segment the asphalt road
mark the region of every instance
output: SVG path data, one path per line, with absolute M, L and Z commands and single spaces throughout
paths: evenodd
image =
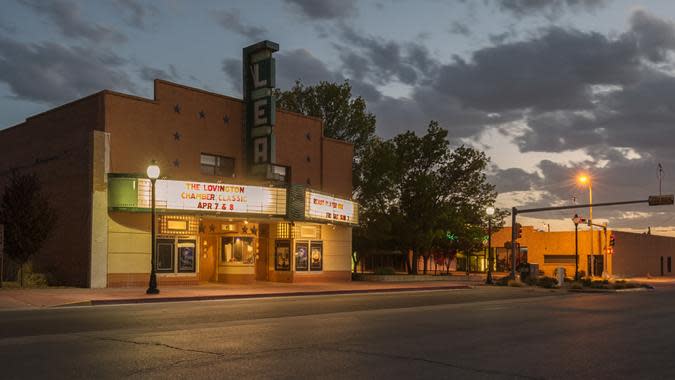
M 663 287 L 651 292 L 615 294 L 575 294 L 508 288 L 481 288 L 465 290 L 244 300 L 65 308 L 0 312 L 0 379 L 24 378 L 227 378 L 248 379 L 265 378 L 304 379 L 419 378 L 490 379 L 537 378 L 675 378 L 675 288 Z

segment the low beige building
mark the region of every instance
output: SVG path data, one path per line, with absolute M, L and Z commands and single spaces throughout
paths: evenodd
M 660 276 L 673 276 L 672 259 L 675 254 L 675 238 L 669 237 L 599 229 L 594 229 L 592 239 L 590 230 L 578 230 L 578 267 L 580 272 L 589 273 L 599 276 L 604 272 L 617 277 Z M 539 231 L 530 226 L 522 226 L 522 236 L 518 241 L 520 246 L 517 252 L 516 264 L 522 261 L 538 264 L 540 269 L 546 275 L 553 275 L 555 268 L 564 267 L 569 278 L 575 275 L 575 231 L 545 232 Z M 511 253 L 504 244 L 511 241 L 511 227 L 506 227 L 492 235 L 492 247 L 496 254 L 496 270 L 507 271 L 511 269 Z M 591 251 L 593 259 L 594 271 L 591 271 Z

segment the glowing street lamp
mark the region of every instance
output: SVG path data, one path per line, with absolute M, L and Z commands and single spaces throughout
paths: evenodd
M 155 227 L 156 222 L 155 195 L 155 183 L 160 174 L 160 168 L 153 160 L 147 169 L 147 175 L 151 182 L 151 255 L 151 269 L 148 290 L 147 288 L 146 294 L 159 294 L 159 289 L 157 288 L 156 269 L 156 250 Z
M 492 269 L 494 262 L 494 258 L 492 253 L 491 244 L 491 225 L 492 217 L 495 212 L 495 208 L 490 206 L 486 208 L 485 212 L 488 217 L 488 267 L 486 279 L 486 284 L 494 284 L 492 273 Z
M 588 185 L 589 191 L 589 216 L 588 223 L 590 230 L 590 266 L 589 275 L 592 277 L 594 273 L 594 266 L 593 243 L 593 227 L 592 223 L 593 218 L 592 209 L 592 184 L 590 176 L 584 174 L 578 175 L 578 182 L 582 185 Z

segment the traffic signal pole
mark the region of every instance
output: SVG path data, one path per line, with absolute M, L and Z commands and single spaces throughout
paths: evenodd
M 516 249 L 517 235 L 516 218 L 518 213 L 518 209 L 516 207 L 512 207 L 512 214 L 511 212 L 512 220 L 512 238 L 511 243 L 512 241 L 511 247 L 512 259 L 511 274 L 511 278 L 515 280 L 516 278 Z

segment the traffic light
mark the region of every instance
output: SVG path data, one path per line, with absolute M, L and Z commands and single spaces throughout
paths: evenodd
M 609 244 L 610 247 L 614 247 L 615 245 L 615 237 L 612 233 L 612 235 L 610 235 Z
M 522 225 L 518 223 L 516 223 L 515 227 L 517 231 L 517 237 L 518 239 L 522 238 Z

